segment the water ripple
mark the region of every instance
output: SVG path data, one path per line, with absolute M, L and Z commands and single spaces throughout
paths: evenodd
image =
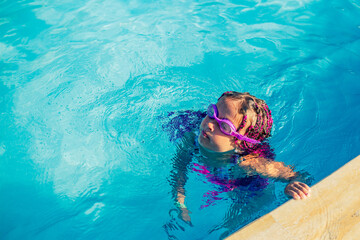
M 167 180 L 176 146 L 169 142 L 167 133 L 162 130 L 159 118 L 173 111 L 204 110 L 209 102 L 215 102 L 222 92 L 230 90 L 246 91 L 266 100 L 272 110 L 274 121 L 273 136 L 270 141 L 277 154 L 277 160 L 294 165 L 296 169 L 310 172 L 317 181 L 338 168 L 357 153 L 360 133 L 357 124 L 359 116 L 359 40 L 359 5 L 353 1 L 337 1 L 325 5 L 323 1 L 300 0 L 296 1 L 250 1 L 239 3 L 235 1 L 181 1 L 170 3 L 166 1 L 137 1 L 95 0 L 75 2 L 36 1 L 1 1 L 0 6 L 0 30 L 3 34 L 0 38 L 1 111 L 5 111 L 5 120 L 0 121 L 7 136 L 0 136 L 0 154 L 10 166 L 3 167 L 7 181 L 19 184 L 18 177 L 34 185 L 34 190 L 21 196 L 8 194 L 15 199 L 30 197 L 36 211 L 43 207 L 35 204 L 37 197 L 49 200 L 43 211 L 34 214 L 29 207 L 20 214 L 14 201 L 15 217 L 30 219 L 35 215 L 41 220 L 26 228 L 40 236 L 60 237 L 52 235 L 77 226 L 81 230 L 68 230 L 80 238 L 109 237 L 115 233 L 125 238 L 138 237 L 135 233 L 123 233 L 124 227 L 136 226 L 139 231 L 149 228 L 150 222 L 164 223 L 172 206 Z M 204 234 L 227 234 L 246 221 L 247 216 L 227 225 L 222 221 L 203 227 L 214 230 L 209 233 L 199 226 L 192 230 Z M 243 213 L 240 207 L 228 210 L 225 218 L 230 219 Z M 212 212 L 197 212 L 200 223 L 205 224 Z M 194 196 L 190 201 L 195 213 L 201 198 Z M 154 238 L 163 239 L 163 229 L 154 231 Z M 9 229 L 21 229 L 23 225 L 8 223 Z M 190 179 L 188 191 L 197 193 L 197 187 L 191 187 Z M 16 174 L 8 173 L 7 169 L 16 169 Z M 10 230 L 14 237 L 25 238 Z M 184 239 L 192 232 L 183 232 Z M 280 196 L 279 190 L 270 189 Z M 224 203 L 218 209 L 228 206 Z

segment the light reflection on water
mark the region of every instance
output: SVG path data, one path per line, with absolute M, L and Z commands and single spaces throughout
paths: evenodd
M 0 186 L 6 197 L 0 199 L 1 207 L 0 234 L 8 239 L 28 238 L 109 238 L 134 239 L 141 238 L 146 230 L 155 240 L 168 238 L 163 226 L 167 224 L 174 227 L 169 233 L 180 239 L 187 239 L 191 236 L 208 239 L 216 239 L 277 206 L 286 200 L 282 194 L 283 184 L 275 183 L 269 187 L 269 197 L 252 202 L 255 206 L 246 208 L 227 201 L 204 210 L 198 209 L 203 200 L 196 195 L 207 187 L 197 183 L 196 177 L 189 175 L 189 204 L 193 212 L 194 227 L 185 226 L 174 215 L 169 178 L 176 147 L 162 127 L 163 122 L 158 119 L 170 112 L 188 110 L 203 110 L 208 102 L 214 102 L 221 93 L 227 90 L 247 91 L 267 101 L 275 118 L 272 141 L 278 160 L 309 172 L 319 181 L 358 154 L 360 134 L 356 119 L 360 118 L 359 103 L 360 23 L 358 19 L 359 5 L 354 1 L 245 1 L 240 4 L 233 1 L 204 1 L 156 2 L 97 0 L 77 2 L 35 1 L 3 1 L 0 5 L 0 30 L 3 34 L 0 38 L 0 130 Z

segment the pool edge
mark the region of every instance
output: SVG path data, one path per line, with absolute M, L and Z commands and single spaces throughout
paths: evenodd
M 226 238 L 226 240 L 244 239 L 249 240 L 264 240 L 273 239 L 280 240 L 297 239 L 301 240 L 330 239 L 339 239 L 344 240 L 349 239 L 355 239 L 355 235 L 360 237 L 360 155 L 347 163 L 336 171 L 312 187 L 311 198 L 304 200 L 290 200 L 269 213 L 249 224 Z

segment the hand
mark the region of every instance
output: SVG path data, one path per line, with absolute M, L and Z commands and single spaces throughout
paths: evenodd
M 296 181 L 293 181 L 288 184 L 285 189 L 285 194 L 295 199 L 295 200 L 304 199 L 310 197 L 311 188 L 304 183 Z
M 180 208 L 180 212 L 179 217 L 185 222 L 191 225 L 192 225 L 191 223 L 191 219 L 189 214 L 192 213 L 186 208 Z

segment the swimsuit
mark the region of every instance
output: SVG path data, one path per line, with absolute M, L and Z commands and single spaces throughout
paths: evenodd
M 222 199 L 219 194 L 232 191 L 238 189 L 250 192 L 250 196 L 254 196 L 259 191 L 265 189 L 268 184 L 268 179 L 260 177 L 259 175 L 243 176 L 245 177 L 235 178 L 233 175 L 233 170 L 236 166 L 237 158 L 240 156 L 233 156 L 236 160 L 233 166 L 229 167 L 223 167 L 210 169 L 210 167 L 196 163 L 193 163 L 192 170 L 200 175 L 204 175 L 208 181 L 216 185 L 217 186 L 217 190 L 208 191 L 203 195 L 206 199 L 206 203 L 200 207 L 202 209 L 207 206 L 214 205 L 215 201 Z

